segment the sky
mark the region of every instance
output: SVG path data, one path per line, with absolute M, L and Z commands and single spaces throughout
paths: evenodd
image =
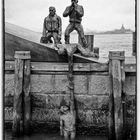
M 82 19 L 82 24 L 85 32 L 86 31 L 104 31 L 117 29 L 121 28 L 122 24 L 128 29 L 129 28 L 133 30 L 135 30 L 135 0 L 79 0 L 78 4 L 83 6 L 84 8 L 84 16 Z M 5 21 L 11 23 L 27 28 L 34 31 L 41 32 L 42 32 L 44 19 L 49 13 L 49 7 L 53 5 L 56 9 L 56 13 L 61 17 L 62 21 L 62 30 L 64 31 L 69 23 L 69 18 L 64 18 L 62 15 L 66 7 L 70 5 L 71 4 L 71 0 L 5 0 Z

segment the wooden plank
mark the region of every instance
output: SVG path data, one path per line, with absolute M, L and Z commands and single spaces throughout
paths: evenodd
M 59 71 L 66 72 L 68 71 L 68 67 L 67 63 L 57 63 L 41 62 L 31 62 L 31 70 L 34 71 L 47 71 L 45 72 L 50 71 L 57 71 L 55 72 Z M 74 63 L 74 66 L 73 71 L 90 71 L 103 72 L 107 72 L 108 70 L 108 64 L 92 63 Z M 12 72 L 14 69 L 14 61 L 5 61 L 5 71 L 11 70 Z
M 57 71 L 55 72 L 60 71 L 68 72 L 68 63 L 41 63 L 33 62 L 35 63 L 31 63 L 31 65 L 32 69 L 30 70 L 35 71 Z M 90 71 L 90 64 L 86 63 L 75 63 L 74 66 L 74 71 Z
M 31 104 L 30 89 L 30 58 L 29 61 L 27 56 L 27 60 L 24 60 L 24 79 L 23 84 L 24 100 L 24 109 L 23 107 L 24 111 L 24 115 L 23 113 L 24 117 L 22 118 L 24 118 L 23 122 L 24 127 L 23 129 L 25 134 L 29 134 L 30 132 L 30 128 L 31 112 Z
M 23 81 L 23 60 L 17 59 L 15 61 L 15 86 L 14 90 L 15 88 L 14 95 L 14 102 L 13 117 L 13 125 L 12 129 L 14 134 L 16 134 L 16 135 L 20 133 L 20 123 L 22 119 L 22 97 Z
M 136 69 L 136 64 L 125 64 L 125 72 L 136 72 L 137 68 Z
M 56 63 L 40 62 L 31 62 L 31 70 L 35 72 L 36 70 L 36 74 L 38 72 L 44 71 L 48 72 L 46 71 L 68 71 L 68 67 L 67 63 Z M 96 63 L 74 63 L 74 71 L 94 71 L 103 72 L 107 72 L 109 68 L 108 64 Z M 125 72 L 136 72 L 136 64 L 132 63 L 133 64 L 125 64 Z M 5 61 L 5 71 L 13 71 L 14 69 L 14 61 Z
M 136 61 L 136 57 L 135 56 L 131 56 L 129 57 L 125 57 L 125 64 L 137 64 Z

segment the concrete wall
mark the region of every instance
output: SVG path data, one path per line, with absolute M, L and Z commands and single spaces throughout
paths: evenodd
M 77 116 L 77 129 L 79 133 L 99 135 L 103 134 L 107 135 L 108 131 L 108 119 L 109 101 L 108 103 L 109 97 L 109 93 L 113 91 L 111 91 L 111 85 L 110 80 L 108 74 L 98 73 L 86 73 L 78 75 L 78 74 L 74 75 L 74 82 L 75 88 L 74 86 L 75 97 Z M 42 131 L 47 131 L 51 127 L 59 130 L 59 109 L 62 102 L 69 100 L 69 96 L 67 76 L 66 74 L 58 74 L 57 72 L 52 74 L 31 74 L 31 93 L 32 115 L 32 125 L 37 131 L 41 128 L 45 129 Z M 136 84 L 136 76 L 127 76 L 125 84 L 126 98 L 126 109 L 127 107 L 126 115 L 127 131 L 128 135 L 133 135 L 129 132 L 135 133 L 135 128 L 136 98 L 135 100 L 136 90 L 135 86 Z M 5 74 L 5 121 L 7 122 L 12 121 L 13 102 L 14 86 L 14 74 Z M 84 127 L 84 131 L 80 131 L 83 129 Z

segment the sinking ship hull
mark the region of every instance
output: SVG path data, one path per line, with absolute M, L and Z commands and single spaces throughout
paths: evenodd
M 46 62 L 67 62 L 67 57 L 65 56 L 60 56 L 54 48 L 54 44 L 46 44 L 40 43 L 41 34 L 18 26 L 7 23 L 5 25 L 5 39 L 4 44 L 5 56 L 5 60 L 14 60 L 14 57 L 15 51 L 30 51 L 31 53 L 31 61 Z M 80 55 L 76 54 L 74 54 L 74 62 L 102 62 L 102 61 L 101 59 L 91 58 L 84 57 Z M 105 62 L 106 62 L 105 59 L 103 61 Z

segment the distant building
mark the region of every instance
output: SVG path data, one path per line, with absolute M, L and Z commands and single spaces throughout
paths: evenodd
M 122 24 L 121 28 L 120 29 L 116 29 L 112 31 L 107 31 L 103 33 L 107 34 L 127 34 L 132 33 L 134 32 L 130 29 L 125 29 L 124 25 Z
M 122 23 L 122 27 L 119 29 L 114 30 L 114 32 L 119 33 L 132 33 L 131 29 L 125 29 L 124 25 Z

